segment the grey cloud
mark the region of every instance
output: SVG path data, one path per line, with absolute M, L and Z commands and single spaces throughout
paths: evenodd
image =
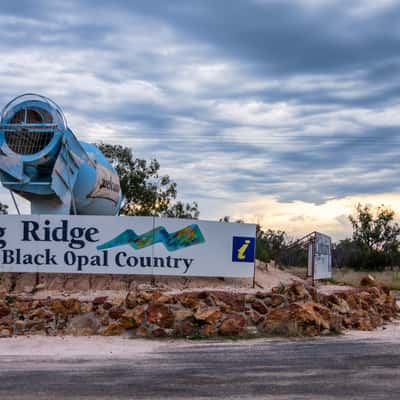
M 134 143 L 135 154 L 140 157 L 157 157 L 178 183 L 185 198 L 210 197 L 233 198 L 254 193 L 276 196 L 283 201 L 303 200 L 318 203 L 333 197 L 400 190 L 395 170 L 398 165 L 399 125 L 395 120 L 389 127 L 385 121 L 364 121 L 359 111 L 379 113 L 397 107 L 400 90 L 397 22 L 400 12 L 400 7 L 384 10 L 379 14 L 359 18 L 346 12 L 343 1 L 334 2 L 330 7 L 310 9 L 303 2 L 275 1 L 153 1 L 119 1 L 53 2 L 42 0 L 32 7 L 32 2 L 7 4 L 1 11 L 0 52 L 8 61 L 0 67 L 2 90 L 0 100 L 3 104 L 13 95 L 32 88 L 54 96 L 67 112 L 90 124 L 110 125 L 116 134 L 110 140 Z M 132 79 L 150 84 L 160 92 L 160 99 L 146 94 L 146 88 L 130 91 L 125 88 Z M 281 103 L 289 106 L 289 113 L 281 117 L 264 118 L 269 107 Z M 196 67 L 222 64 L 223 72 L 214 79 Z M 245 106 L 254 103 L 261 104 L 259 109 L 247 111 Z M 221 105 L 233 115 L 215 112 Z M 37 70 L 38 59 L 44 62 L 42 70 Z M 232 134 L 241 128 L 241 136 Z M 250 163 L 256 158 L 265 162 Z

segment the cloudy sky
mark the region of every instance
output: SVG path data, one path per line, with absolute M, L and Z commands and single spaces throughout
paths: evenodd
M 216 219 L 225 215 L 260 223 L 265 227 L 283 229 L 295 236 L 317 229 L 332 234 L 337 240 L 350 233 L 347 217 L 357 202 L 390 205 L 400 213 L 399 145 L 400 111 L 400 2 L 395 0 L 221 0 L 61 1 L 55 0 L 3 1 L 0 10 L 0 105 L 23 92 L 37 92 L 48 96 L 61 105 L 72 129 L 83 140 L 124 144 L 132 147 L 136 157 L 159 159 L 163 171 L 177 181 L 180 200 L 199 202 L 202 219 Z M 9 194 L 3 191 L 0 200 L 10 203 Z

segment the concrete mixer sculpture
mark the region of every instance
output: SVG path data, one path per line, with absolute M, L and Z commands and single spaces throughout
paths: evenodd
M 0 179 L 5 187 L 30 201 L 32 214 L 69 214 L 92 215 L 114 215 L 118 214 L 122 198 L 118 174 L 95 145 L 79 141 L 68 127 L 65 117 L 60 107 L 48 98 L 35 94 L 25 94 L 17 97 L 6 105 L 1 113 L 0 132 Z

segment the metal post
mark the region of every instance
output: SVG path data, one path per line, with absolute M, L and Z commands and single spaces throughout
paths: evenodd
M 253 289 L 255 288 L 256 278 L 255 280 L 256 270 L 256 265 L 254 260 L 253 276 Z
M 316 243 L 316 237 L 314 236 L 312 240 L 312 285 L 314 288 L 315 284 L 315 265 Z

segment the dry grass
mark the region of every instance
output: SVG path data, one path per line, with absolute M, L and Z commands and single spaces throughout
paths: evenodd
M 349 269 L 336 269 L 336 267 L 333 271 L 333 277 L 332 281 L 336 283 L 354 286 L 359 286 L 360 280 L 364 277 L 369 274 L 376 278 L 377 282 L 385 285 L 394 290 L 400 290 L 400 269 L 388 270 L 381 272 L 357 271 Z M 285 270 L 303 279 L 305 279 L 307 272 L 307 268 L 297 267 L 290 267 Z
M 400 270 L 388 270 L 381 272 L 354 271 L 349 269 L 334 269 L 333 273 L 333 277 L 335 281 L 355 286 L 359 285 L 360 281 L 365 275 L 369 274 L 375 277 L 378 282 L 385 285 L 394 290 L 400 290 Z

